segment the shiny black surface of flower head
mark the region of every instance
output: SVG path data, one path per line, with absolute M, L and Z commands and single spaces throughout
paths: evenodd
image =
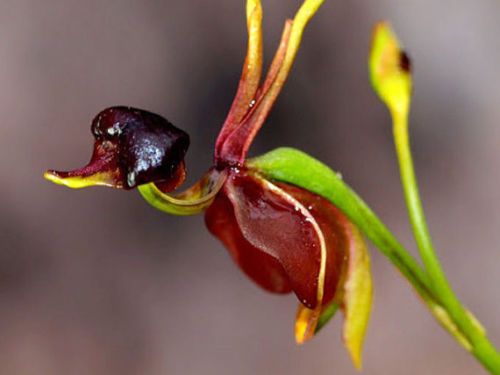
M 188 134 L 174 126 L 166 119 L 156 114 L 143 110 L 130 107 L 120 106 L 104 109 L 93 119 L 91 129 L 97 143 L 101 143 L 103 148 L 113 149 L 115 159 L 123 180 L 123 187 L 129 189 L 144 183 L 165 181 L 175 176 L 177 170 L 182 163 L 189 144 L 189 138 Z

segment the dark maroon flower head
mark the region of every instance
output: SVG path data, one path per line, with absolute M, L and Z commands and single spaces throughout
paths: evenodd
M 51 171 L 47 173 L 48 177 L 57 182 L 73 187 L 82 187 L 92 185 L 104 185 L 118 188 L 131 189 L 141 184 L 152 182 L 161 183 L 165 190 L 171 190 L 184 181 L 184 165 L 183 160 L 189 144 L 189 138 L 188 134 L 177 128 L 164 118 L 156 114 L 144 110 L 128 107 L 120 106 L 106 109 L 100 112 L 93 120 L 91 129 L 95 139 L 93 155 L 88 165 L 80 169 L 69 172 L 61 172 Z

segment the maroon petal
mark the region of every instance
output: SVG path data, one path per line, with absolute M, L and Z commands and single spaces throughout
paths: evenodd
M 225 194 L 219 194 L 206 211 L 205 220 L 208 228 L 210 232 L 221 240 L 229 251 L 234 260 L 247 275 L 255 282 L 263 288 L 274 293 L 288 293 L 292 290 L 286 273 L 279 261 L 248 242 L 241 232 L 236 219 L 233 207 L 231 203 Z
M 318 224 L 323 234 L 325 240 L 327 253 L 325 284 L 324 290 L 323 305 L 327 304 L 335 297 L 338 290 L 340 282 L 347 270 L 349 238 L 350 234 L 350 223 L 340 210 L 327 200 L 306 190 L 294 186 L 281 183 L 277 183 L 278 186 L 291 195 L 307 208 Z
M 231 173 L 215 204 L 208 209 L 206 218 L 209 229 L 226 245 L 245 272 L 261 285 L 269 285 L 269 280 L 262 279 L 262 266 L 273 265 L 273 270 L 278 270 L 282 280 L 288 279 L 290 286 L 304 305 L 311 309 L 328 302 L 334 297 L 345 262 L 345 234 L 341 225 L 341 218 L 339 211 L 328 202 L 306 191 L 287 185 L 275 185 L 258 176 L 243 172 Z M 260 260 L 250 253 L 257 254 L 267 262 L 254 262 Z M 253 262 L 241 263 L 251 258 Z

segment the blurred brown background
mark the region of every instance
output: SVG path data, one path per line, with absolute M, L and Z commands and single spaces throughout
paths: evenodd
M 115 104 L 133 105 L 158 112 L 193 136 L 188 161 L 191 182 L 210 164 L 213 143 L 235 91 L 246 44 L 243 0 L 124 0 L 120 1 L 0 0 L 0 164 L 2 170 L 0 228 L 0 374 L 243 374 L 356 374 L 340 341 L 341 319 L 337 319 L 311 343 L 297 348 L 292 335 L 296 300 L 292 296 L 278 297 L 260 291 L 236 268 L 221 245 L 205 231 L 202 217 L 173 218 L 152 209 L 136 194 L 96 188 L 73 192 L 42 180 L 46 168 L 70 169 L 85 164 L 90 156 L 92 140 L 89 130 L 90 121 L 99 110 Z M 493 341 L 500 345 L 500 229 L 500 124 L 500 2 L 492 0 L 428 0 L 340 1 L 328 0 L 309 27 L 288 84 L 253 149 L 254 154 L 282 144 L 301 148 L 338 169 L 410 248 L 414 250 L 405 214 L 392 145 L 388 115 L 369 87 L 366 63 L 372 24 L 383 17 L 391 21 L 413 58 L 415 67 L 415 97 L 412 115 L 412 135 L 418 174 L 431 229 L 447 272 L 460 297 L 485 324 Z M 375 306 L 365 349 L 365 374 L 482 374 L 482 368 L 439 328 L 401 277 L 378 252 L 374 251 Z M 298 0 L 264 0 L 267 59 L 273 54 L 284 19 L 300 5 Z

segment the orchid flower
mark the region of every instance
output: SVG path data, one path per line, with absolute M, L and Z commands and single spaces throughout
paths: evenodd
M 300 187 L 266 178 L 246 157 L 249 148 L 269 113 L 290 71 L 298 49 L 305 26 L 322 3 L 317 0 L 306 0 L 293 19 L 286 21 L 279 46 L 265 79 L 261 82 L 262 64 L 262 8 L 259 0 L 248 0 L 246 6 L 248 33 L 248 49 L 237 93 L 216 142 L 213 167 L 193 186 L 181 193 L 167 194 L 182 183 L 185 174 L 183 160 L 189 141 L 188 135 L 159 116 L 142 110 L 125 107 L 108 108 L 97 115 L 92 124 L 92 132 L 95 138 L 94 153 L 88 166 L 71 172 L 48 171 L 45 176 L 54 182 L 77 188 L 93 185 L 102 185 L 126 189 L 138 188 L 143 197 L 156 208 L 172 214 L 189 215 L 205 212 L 206 226 L 226 247 L 237 264 L 256 284 L 273 293 L 295 293 L 299 301 L 295 327 L 295 336 L 298 343 L 309 340 L 340 306 L 345 315 L 344 340 L 357 367 L 361 366 L 361 347 L 371 307 L 372 293 L 369 259 L 364 241 L 359 231 L 339 209 L 326 199 Z
M 293 292 L 299 301 L 295 322 L 295 338 L 299 344 L 311 339 L 340 309 L 344 315 L 343 340 L 356 367 L 361 368 L 362 348 L 372 304 L 372 282 L 369 257 L 364 239 L 364 234 L 385 254 L 409 281 L 441 325 L 489 368 L 495 369 L 495 359 L 484 332 L 471 313 L 449 300 L 451 289 L 436 287 L 432 272 L 423 269 L 368 207 L 345 183 L 340 176 L 318 161 L 297 150 L 281 148 L 252 159 L 247 158 L 248 150 L 271 110 L 292 68 L 306 26 L 324 0 L 305 0 L 293 19 L 285 22 L 280 42 L 266 76 L 262 79 L 263 50 L 262 45 L 262 8 L 259 0 L 246 0 L 248 38 L 247 52 L 237 92 L 215 144 L 213 165 L 194 185 L 181 192 L 176 192 L 186 177 L 184 157 L 189 145 L 189 136 L 159 115 L 129 107 L 114 107 L 103 110 L 94 119 L 91 127 L 95 141 L 93 154 L 88 166 L 69 172 L 47 171 L 44 176 L 53 182 L 73 188 L 99 185 L 128 190 L 137 188 L 146 201 L 159 210 L 176 215 L 192 215 L 204 213 L 207 228 L 226 247 L 234 261 L 248 277 L 265 290 L 281 294 Z M 409 60 L 400 48 L 399 43 L 386 24 L 379 24 L 375 30 L 370 65 L 372 82 L 376 90 L 400 122 L 404 120 L 409 108 L 411 81 Z M 408 166 L 406 158 L 400 166 L 404 176 Z M 409 205 L 410 217 L 416 211 Z M 416 181 L 410 181 L 409 185 L 416 186 Z M 430 259 L 429 266 L 436 266 Z

